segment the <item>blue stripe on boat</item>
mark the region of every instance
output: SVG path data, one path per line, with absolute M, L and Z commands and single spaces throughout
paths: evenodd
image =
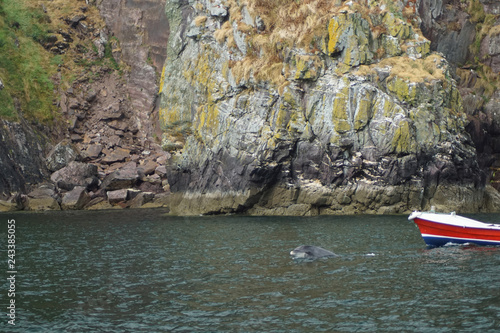
M 464 238 L 460 238 L 444 237 L 426 235 L 422 237 L 427 245 L 432 246 L 438 247 L 439 246 L 443 246 L 449 243 L 457 244 L 461 244 L 470 243 L 480 245 L 484 245 L 486 246 L 491 245 L 495 246 L 500 245 L 500 242 L 490 241 L 486 240 L 468 239 Z

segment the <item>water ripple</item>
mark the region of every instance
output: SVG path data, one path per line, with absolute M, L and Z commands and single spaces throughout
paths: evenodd
M 470 331 L 495 332 L 500 324 L 500 248 L 459 246 L 427 250 L 418 232 L 403 216 L 385 217 L 364 216 L 346 217 L 282 218 L 220 217 L 177 218 L 164 216 L 156 211 L 127 211 L 123 212 L 58 212 L 16 215 L 20 279 L 17 301 L 19 305 L 19 332 L 314 332 L 447 332 Z M 304 262 L 293 261 L 287 253 L 300 244 L 313 244 L 336 252 L 340 257 Z

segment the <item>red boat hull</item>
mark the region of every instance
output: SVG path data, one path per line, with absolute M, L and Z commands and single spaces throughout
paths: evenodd
M 500 245 L 500 225 L 484 223 L 454 215 L 450 215 L 427 213 L 413 213 L 409 219 L 413 220 L 417 225 L 426 244 L 430 246 L 442 246 L 449 243 L 459 244 L 470 243 L 480 245 Z

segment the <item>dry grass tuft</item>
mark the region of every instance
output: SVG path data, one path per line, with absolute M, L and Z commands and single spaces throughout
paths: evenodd
M 489 35 L 492 37 L 500 35 L 500 25 L 495 25 L 497 26 L 492 27 L 489 32 Z
M 214 35 L 217 42 L 221 44 L 226 41 L 227 38 L 231 36 L 232 36 L 233 32 L 231 24 L 229 21 L 226 21 L 221 27 L 221 28 L 215 31 Z
M 328 36 L 328 24 L 331 18 L 343 11 L 360 13 L 369 23 L 372 27 L 375 38 L 387 32 L 383 26 L 372 24 L 371 17 L 383 15 L 384 11 L 379 7 L 383 4 L 391 4 L 392 0 L 373 2 L 356 1 L 350 6 L 346 5 L 345 1 L 315 0 L 226 0 L 225 4 L 229 9 L 229 21 L 225 22 L 215 33 L 216 40 L 220 43 L 227 42 L 229 47 L 236 47 L 232 31 L 233 23 L 236 23 L 237 29 L 247 35 L 247 51 L 246 58 L 232 65 L 231 68 L 236 79 L 242 79 L 251 74 L 257 80 L 269 80 L 281 87 L 286 80 L 284 68 L 285 56 L 291 48 L 298 48 L 304 50 L 306 54 L 319 54 L 325 47 L 325 42 Z M 243 22 L 243 16 L 242 11 L 244 6 L 252 18 L 260 17 L 265 26 L 265 31 L 258 31 L 257 28 Z M 410 17 L 414 14 L 414 7 L 402 8 L 406 11 L 398 15 Z M 379 53 L 383 56 L 383 48 Z
M 207 16 L 197 16 L 194 20 L 194 24 L 198 27 L 204 26 L 207 20 Z
M 376 74 L 375 69 L 377 67 L 381 68 L 386 67 L 390 68 L 390 74 L 388 78 L 389 80 L 395 77 L 401 78 L 410 82 L 424 82 L 427 84 L 432 84 L 432 82 L 438 80 L 442 81 L 445 80 L 445 74 L 441 67 L 442 57 L 438 55 L 431 55 L 423 59 L 412 59 L 405 57 L 393 57 L 384 59 L 377 64 L 369 66 L 360 66 L 358 70 L 355 73 L 356 75 L 365 76 Z

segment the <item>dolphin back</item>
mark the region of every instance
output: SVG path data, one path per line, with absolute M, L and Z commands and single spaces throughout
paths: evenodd
M 336 254 L 320 247 L 308 245 L 303 245 L 296 248 L 292 251 L 289 254 L 297 258 L 310 258 L 312 259 L 326 257 L 333 257 L 337 256 Z

